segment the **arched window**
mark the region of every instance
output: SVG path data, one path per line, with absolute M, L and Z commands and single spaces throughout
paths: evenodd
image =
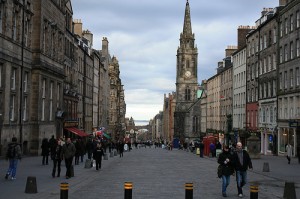
M 189 87 L 188 86 L 185 90 L 185 100 L 187 101 L 191 100 L 191 91 Z

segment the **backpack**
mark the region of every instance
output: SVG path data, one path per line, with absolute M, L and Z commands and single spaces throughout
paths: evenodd
M 222 165 L 219 165 L 217 169 L 217 174 L 218 178 L 221 178 L 222 176 L 222 167 L 223 169 Z
M 16 145 L 12 144 L 10 145 L 9 146 L 7 152 L 7 157 L 11 159 L 16 157 L 16 148 L 15 150 Z

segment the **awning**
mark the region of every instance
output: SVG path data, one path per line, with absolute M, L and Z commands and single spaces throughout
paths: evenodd
M 67 130 L 81 137 L 84 137 L 89 135 L 83 131 L 79 130 L 78 128 L 72 127 L 70 128 L 64 128 Z

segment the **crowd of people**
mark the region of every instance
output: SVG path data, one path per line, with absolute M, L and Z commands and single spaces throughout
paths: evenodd
M 50 139 L 44 138 L 41 145 L 42 165 L 49 165 L 49 157 L 53 161 L 52 176 L 53 178 L 60 177 L 61 171 L 61 163 L 64 159 L 66 170 L 65 178 L 68 179 L 74 176 L 73 159 L 75 159 L 75 165 L 79 165 L 79 163 L 84 161 L 84 157 L 87 153 L 87 158 L 91 163 L 92 168 L 93 161 L 97 171 L 101 169 L 102 158 L 106 153 L 108 148 L 110 154 L 115 149 L 119 154 L 120 158 L 123 157 L 124 150 L 131 150 L 132 148 L 131 143 L 126 143 L 119 141 L 116 143 L 106 140 L 104 140 L 99 137 L 90 137 L 84 140 L 80 138 L 75 139 L 67 138 L 61 138 L 55 139 L 53 135 Z M 239 197 L 243 197 L 243 187 L 247 182 L 247 169 L 253 169 L 251 159 L 249 153 L 242 148 L 242 143 L 238 142 L 232 145 L 233 146 L 223 145 L 223 147 L 220 142 L 215 143 L 210 143 L 209 147 L 210 153 L 209 157 L 217 157 L 217 161 L 219 165 L 218 170 L 218 175 L 222 180 L 222 196 L 227 197 L 226 189 L 230 183 L 230 177 L 235 175 L 236 179 L 237 191 Z M 5 179 L 15 180 L 18 162 L 22 157 L 21 147 L 18 143 L 16 137 L 13 137 L 11 143 L 8 144 L 6 155 L 6 158 L 9 162 L 9 166 L 5 175 Z M 189 149 L 193 152 L 195 149 L 199 149 L 199 156 L 203 158 L 204 145 L 202 141 L 189 145 Z M 287 143 L 286 148 L 288 163 L 289 165 L 293 153 L 291 145 Z M 138 145 L 151 147 L 152 143 L 145 142 L 143 143 L 138 143 L 136 141 L 133 145 L 138 149 Z M 166 143 L 165 148 L 172 150 L 173 146 L 171 143 Z M 155 148 L 163 146 L 162 142 L 154 142 Z M 221 153 L 216 156 L 216 149 L 221 149 Z M 187 144 L 182 147 L 187 150 Z
M 73 159 L 75 165 L 79 165 L 79 163 L 84 161 L 84 157 L 87 153 L 87 159 L 91 163 L 91 167 L 95 166 L 96 170 L 100 170 L 103 157 L 106 153 L 108 148 L 109 153 L 116 150 L 122 158 L 125 146 L 127 150 L 131 150 L 131 144 L 120 141 L 116 143 L 112 142 L 109 140 L 105 140 L 100 137 L 79 138 L 72 139 L 70 138 L 59 138 L 55 139 L 54 134 L 50 139 L 46 138 L 42 139 L 41 147 L 42 165 L 48 165 L 50 160 L 53 162 L 52 173 L 51 172 L 53 178 L 60 177 L 61 173 L 61 163 L 64 159 L 66 169 L 65 178 L 68 179 L 74 176 Z M 17 166 L 22 157 L 22 152 L 20 144 L 17 142 L 17 138 L 13 136 L 12 142 L 8 144 L 6 155 L 6 158 L 9 162 L 9 167 L 5 175 L 5 179 L 15 180 L 16 176 Z

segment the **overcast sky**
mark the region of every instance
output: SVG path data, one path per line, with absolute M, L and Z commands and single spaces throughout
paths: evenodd
M 73 12 L 74 19 L 81 19 L 84 30 L 88 29 L 93 33 L 94 37 L 93 48 L 100 50 L 102 38 L 107 36 L 109 43 L 109 51 L 112 56 L 116 56 L 119 61 L 122 84 L 124 85 L 125 93 L 125 101 L 127 106 L 126 117 L 133 117 L 134 120 L 150 120 L 163 109 L 163 103 L 164 95 L 175 91 L 176 73 L 176 56 L 180 35 L 183 29 L 184 12 L 186 4 L 186 0 L 72 0 Z M 255 21 L 261 16 L 261 12 L 263 8 L 273 8 L 279 5 L 279 0 L 189 0 L 191 13 L 192 30 L 195 35 L 195 41 L 198 48 L 198 81 L 200 84 L 203 79 L 208 79 L 216 73 L 217 62 L 223 59 L 225 55 L 225 48 L 230 45 L 237 45 L 237 28 L 241 25 L 255 25 Z

